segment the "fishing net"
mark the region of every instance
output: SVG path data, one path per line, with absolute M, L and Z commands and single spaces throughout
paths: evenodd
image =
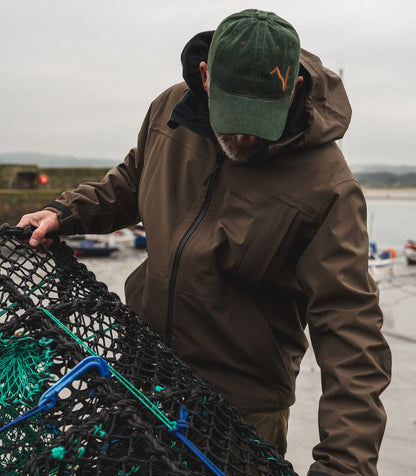
M 142 320 L 83 265 L 77 261 L 71 249 L 56 237 L 49 250 L 39 253 L 25 243 L 31 234 L 31 229 L 10 227 L 6 224 L 0 228 L 0 473 L 7 475 L 133 475 L 265 475 L 296 476 L 291 464 L 283 459 L 271 444 L 263 440 L 250 425 L 243 422 L 238 413 L 215 388 L 205 382 L 188 366 L 180 360 Z

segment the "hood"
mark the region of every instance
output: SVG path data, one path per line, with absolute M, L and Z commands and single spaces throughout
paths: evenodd
M 307 72 L 305 88 L 304 111 L 305 127 L 303 136 L 300 141 L 299 145 L 305 144 L 309 147 L 331 142 L 342 138 L 347 130 L 350 122 L 352 113 L 351 108 L 344 86 L 340 77 L 329 69 L 323 66 L 321 61 L 318 57 L 303 49 L 301 51 L 301 74 Z
M 290 144 L 295 148 L 311 147 L 334 141 L 342 138 L 348 128 L 351 117 L 351 108 L 341 78 L 330 70 L 324 67 L 318 57 L 302 49 L 301 54 L 301 65 L 299 74 L 304 77 L 304 83 L 296 95 L 289 113 L 284 133 L 275 145 Z M 209 136 L 213 135 L 209 120 L 208 99 L 202 84 L 199 68 L 200 61 L 207 61 L 208 53 L 214 31 L 208 31 L 196 34 L 185 46 L 181 55 L 181 59 L 183 70 L 183 77 L 190 90 L 174 108 L 168 123 L 172 129 L 182 125 L 197 133 Z
M 168 122 L 169 127 L 174 128 L 183 125 L 194 132 L 208 136 L 214 136 L 209 120 L 208 97 L 206 92 L 203 87 L 199 67 L 201 61 L 207 62 L 209 48 L 214 31 L 206 31 L 198 34 L 191 39 L 185 46 L 182 52 L 181 57 L 183 72 L 183 77 L 189 89 L 188 93 L 184 97 L 175 107 L 172 112 Z

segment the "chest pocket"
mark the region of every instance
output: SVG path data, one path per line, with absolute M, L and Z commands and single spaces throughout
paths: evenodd
M 218 261 L 221 267 L 226 273 L 235 274 L 250 284 L 258 284 L 276 253 L 284 253 L 288 245 L 286 241 L 296 214 L 296 210 L 269 193 L 251 185 L 245 185 L 244 189 L 238 188 L 238 184 L 232 184 L 226 187 L 221 215 L 218 219 L 216 225 L 217 234 L 222 245 L 217 251 L 218 255 Z
M 236 178 L 223 175 L 218 181 L 207 214 L 187 244 L 182 256 L 181 265 L 183 272 L 192 270 L 193 282 L 186 281 L 186 290 L 202 295 L 209 300 L 212 296 L 224 295 L 224 299 L 233 299 L 233 283 L 238 284 L 235 288 L 236 293 L 241 293 L 241 285 L 254 286 L 259 284 L 276 253 L 287 252 L 287 239 L 297 213 L 295 209 L 266 191 Z

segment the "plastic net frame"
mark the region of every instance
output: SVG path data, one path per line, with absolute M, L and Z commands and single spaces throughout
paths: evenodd
M 237 412 L 215 388 L 205 382 L 170 349 L 161 340 L 138 316 L 76 259 L 71 249 L 56 237 L 49 250 L 40 253 L 25 244 L 32 230 L 13 227 L 4 224 L 0 229 L 0 359 L 9 358 L 18 341 L 28 354 L 36 350 L 43 358 L 30 360 L 40 378 L 23 400 L 20 389 L 13 390 L 13 376 L 0 374 L 0 396 L 3 402 L 0 412 L 0 428 L 35 404 L 40 395 L 89 354 L 99 355 L 147 400 L 156 412 L 145 406 L 118 378 L 102 378 L 92 370 L 73 382 L 60 394 L 54 407 L 0 433 L 0 474 L 58 475 L 131 475 L 207 475 L 215 472 L 159 418 L 158 411 L 174 424 L 184 417 L 186 425 L 185 435 L 223 475 L 265 475 L 296 476 L 292 466 L 279 455 L 274 446 L 262 439 L 251 425 L 246 424 Z M 21 374 L 30 374 L 23 361 Z M 45 354 L 50 362 L 45 366 Z

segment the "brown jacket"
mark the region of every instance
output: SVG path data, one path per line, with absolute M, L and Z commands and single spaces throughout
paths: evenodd
M 322 373 L 322 395 L 319 413 L 320 442 L 315 448 L 311 475 L 376 476 L 376 462 L 386 418 L 379 396 L 389 382 L 391 362 L 389 349 L 380 331 L 382 320 L 376 285 L 368 273 L 368 239 L 366 229 L 366 204 L 359 185 L 351 173 L 335 140 L 343 136 L 349 124 L 350 107 L 340 79 L 322 66 L 318 58 L 302 51 L 302 70 L 306 77 L 302 107 L 301 129 L 270 147 L 266 155 L 247 163 L 237 163 L 221 157 L 212 136 L 195 132 L 173 120 L 172 110 L 179 101 L 186 102 L 188 87 L 184 82 L 167 90 L 152 103 L 139 135 L 137 148 L 131 150 L 123 163 L 109 171 L 101 183 L 82 184 L 75 192 L 65 192 L 49 206 L 61 216 L 61 233 L 107 232 L 143 221 L 147 236 L 148 258 L 126 281 L 127 303 L 188 363 L 206 380 L 216 385 L 242 413 L 287 408 L 295 401 L 295 379 L 308 344 L 304 329 L 308 325 L 313 348 Z

